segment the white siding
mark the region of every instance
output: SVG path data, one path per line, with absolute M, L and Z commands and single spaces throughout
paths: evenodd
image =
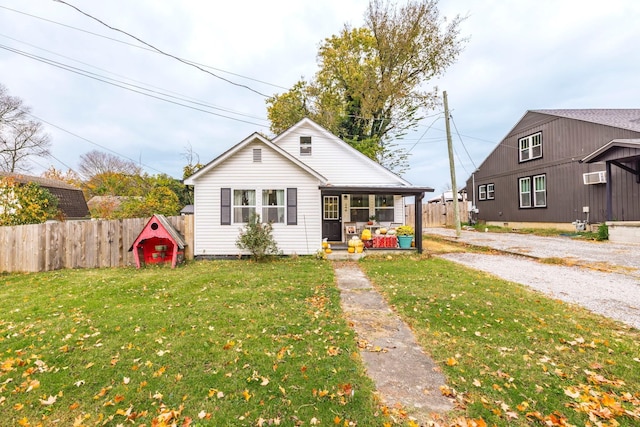
M 307 124 L 302 124 L 281 139 L 277 139 L 276 144 L 283 149 L 327 178 L 330 184 L 335 185 L 406 185 L 405 181 L 351 149 L 347 144 L 334 137 L 319 133 L 315 127 Z M 312 154 L 301 156 L 300 151 L 300 136 L 312 136 Z
M 395 195 L 394 198 L 394 222 L 405 224 L 405 221 L 404 198 L 403 197 L 399 195 Z
M 259 203 L 262 189 L 278 189 L 297 188 L 297 225 L 275 224 L 273 234 L 279 248 L 285 254 L 313 254 L 321 245 L 321 200 L 318 180 L 264 144 L 257 142 L 247 145 L 232 157 L 199 178 L 195 186 L 195 243 L 194 252 L 195 256 L 212 255 L 232 255 L 242 253 L 234 244 L 244 224 L 220 225 L 220 188 L 243 189 L 254 189 Z M 262 148 L 262 161 L 258 163 L 253 162 L 253 148 Z

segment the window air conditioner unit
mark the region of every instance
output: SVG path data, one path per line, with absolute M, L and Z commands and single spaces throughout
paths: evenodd
M 599 172 L 595 172 L 585 173 L 583 175 L 583 181 L 585 185 L 600 184 L 606 183 L 606 171 L 597 171 Z

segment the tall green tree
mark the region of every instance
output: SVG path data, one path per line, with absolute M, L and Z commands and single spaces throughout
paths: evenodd
M 273 96 L 267 100 L 267 110 L 272 132 L 280 133 L 304 117 L 309 117 L 337 135 L 368 156 L 399 174 L 408 168 L 407 151 L 398 148 L 393 142 L 415 128 L 424 115 L 439 104 L 438 90 L 425 88 L 428 81 L 441 75 L 456 60 L 465 41 L 459 37 L 459 28 L 462 18 L 457 16 L 449 20 L 440 17 L 437 0 L 411 0 L 399 7 L 387 0 L 370 0 L 365 16 L 365 24 L 361 29 L 345 26 L 341 32 L 324 40 L 318 52 L 319 70 L 311 81 L 300 80 L 287 92 Z

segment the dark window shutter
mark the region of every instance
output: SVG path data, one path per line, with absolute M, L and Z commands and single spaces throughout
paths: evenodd
M 297 225 L 297 188 L 287 188 L 287 225 Z
M 231 188 L 221 188 L 221 225 L 231 225 Z

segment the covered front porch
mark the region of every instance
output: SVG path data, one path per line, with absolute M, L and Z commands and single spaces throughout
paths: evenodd
M 347 243 L 354 235 L 361 236 L 363 230 L 368 229 L 374 237 L 377 230 L 391 229 L 406 223 L 405 198 L 412 198 L 416 206 L 416 210 L 420 212 L 425 193 L 434 191 L 431 187 L 385 186 L 326 186 L 320 188 L 322 201 L 322 237 L 331 243 L 334 250 L 347 249 Z M 422 236 L 422 219 L 416 215 L 413 224 L 405 224 L 414 227 L 414 246 L 410 249 L 422 253 L 422 238 L 415 238 Z M 376 247 L 372 244 L 366 250 L 376 251 L 387 250 L 399 250 L 392 237 L 387 238 L 376 238 Z M 377 236 L 386 236 L 381 233 Z

